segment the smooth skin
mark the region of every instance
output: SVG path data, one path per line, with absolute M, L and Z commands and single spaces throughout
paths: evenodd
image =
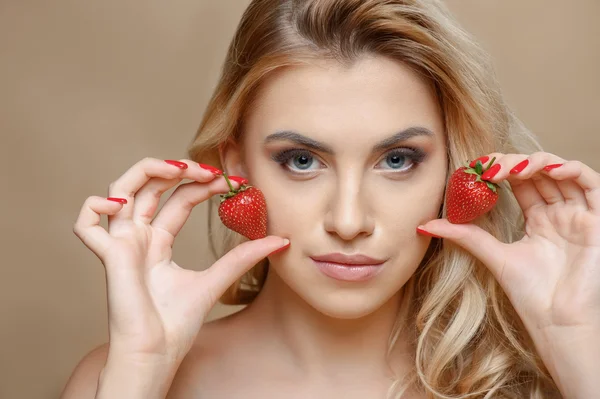
M 600 174 L 578 160 L 566 160 L 548 152 L 538 152 L 530 155 L 493 153 L 488 155 L 489 160 L 495 157 L 500 168 L 489 181 L 496 183 L 507 180 L 525 216 L 525 236 L 520 240 L 509 244 L 503 243 L 475 225 L 454 225 L 443 219 L 429 222 L 421 227 L 431 233 L 454 241 L 475 255 L 488 267 L 500 284 L 523 321 L 543 361 L 566 399 L 595 397 L 600 390 L 597 374 L 600 369 Z
M 401 289 L 419 265 L 431 238 L 417 233 L 416 226 L 462 245 L 485 263 L 507 292 L 565 397 L 586 399 L 599 390 L 591 373 L 599 368 L 600 306 L 598 188 L 600 184 L 598 173 L 577 161 L 566 161 L 552 154 L 491 154 L 502 167 L 490 181 L 508 180 L 527 218 L 525 239 L 505 245 L 473 225 L 453 225 L 444 220 L 434 220 L 441 204 L 447 175 L 442 117 L 432 88 L 408 68 L 386 58 L 366 58 L 347 68 L 331 63 L 289 69 L 274 77 L 263 87 L 245 124 L 245 145 L 223 147 L 222 163 L 228 173 L 244 177 L 263 191 L 269 208 L 269 232 L 273 237 L 243 244 L 218 261 L 206 272 L 189 272 L 171 263 L 171 243 L 194 205 L 227 188 L 223 178 L 216 179 L 187 159 L 184 171 L 158 160 L 143 160 L 112 185 L 109 195 L 129 199 L 124 207 L 94 196 L 85 203 L 74 232 L 102 259 L 107 272 L 111 342 L 90 353 L 79 364 L 66 387 L 63 399 L 119 397 L 138 398 L 332 398 L 383 398 L 392 380 L 384 356 L 402 295 Z M 282 245 L 282 236 L 290 239 L 291 247 L 268 258 L 272 266 L 262 292 L 249 307 L 231 316 L 203 325 L 204 317 L 221 292 L 249 267 Z M 362 253 L 388 259 L 380 274 L 366 283 L 340 283 L 319 273 L 309 257 L 330 252 Z M 286 129 L 294 130 L 330 146 L 335 154 L 313 151 L 310 171 L 299 171 L 300 162 L 287 161 L 285 168 L 271 158 L 291 145 L 287 142 L 262 143 L 269 134 Z M 415 125 L 428 128 L 433 134 L 411 138 L 399 146 L 419 147 L 427 156 L 414 170 L 406 157 L 402 167 L 394 170 L 386 151 L 371 153 L 372 146 L 394 133 Z M 412 368 L 407 337 L 399 337 L 391 367 L 400 375 Z M 195 181 L 190 188 L 177 190 L 152 222 L 160 195 L 186 177 Z M 110 214 L 108 233 L 97 227 L 101 214 Z M 525 158 L 531 163 L 518 174 L 508 172 Z M 545 165 L 566 162 L 564 166 L 545 172 Z M 425 397 L 412 391 L 409 399 Z
M 225 179 L 201 168 L 198 164 L 188 160 L 179 160 L 184 164 L 179 167 L 158 159 L 146 158 L 135 165 L 109 187 L 109 197 L 127 199 L 126 205 L 99 197 L 88 197 L 73 228 L 75 233 L 101 260 L 106 270 L 108 296 L 110 347 L 105 346 L 93 352 L 87 361 L 79 366 L 63 394 L 64 398 L 164 397 L 175 371 L 191 347 L 206 316 L 227 287 L 257 262 L 285 244 L 283 238 L 271 237 L 244 243 L 226 254 L 206 271 L 185 270 L 172 261 L 172 248 L 175 238 L 187 220 L 194 206 L 219 193 L 226 193 L 229 189 Z M 194 182 L 179 185 L 154 218 L 160 197 L 165 192 L 180 183 L 185 178 Z M 99 225 L 101 214 L 110 215 L 108 232 Z M 104 368 L 97 395 L 94 391 L 99 372 L 98 367 Z M 233 181 L 234 188 L 239 188 L 239 184 Z

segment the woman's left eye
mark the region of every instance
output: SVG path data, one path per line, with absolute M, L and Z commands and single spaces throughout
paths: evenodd
M 382 164 L 390 166 L 392 170 L 399 171 L 405 171 L 414 167 L 417 162 L 414 156 L 411 156 L 398 150 L 393 150 L 389 152 L 379 164 Z
M 383 169 L 389 168 L 395 172 L 405 172 L 416 167 L 425 157 L 425 153 L 421 150 L 417 148 L 402 147 L 390 151 L 385 156 L 377 165 L 383 165 Z M 276 154 L 272 155 L 272 159 L 293 173 L 301 174 L 306 172 L 300 171 L 312 171 L 318 169 L 309 169 L 316 163 L 321 163 L 315 158 L 310 151 L 301 149 L 288 149 L 280 152 Z

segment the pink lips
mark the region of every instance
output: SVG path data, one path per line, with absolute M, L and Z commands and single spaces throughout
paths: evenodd
M 380 272 L 385 261 L 360 254 L 354 255 L 346 255 L 339 253 L 311 257 L 318 269 L 324 274 L 332 278 L 343 281 L 365 281 L 373 277 Z

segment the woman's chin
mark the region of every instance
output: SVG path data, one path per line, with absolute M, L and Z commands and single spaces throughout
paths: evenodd
M 315 295 L 316 292 L 300 294 L 304 297 L 306 302 L 319 312 L 329 317 L 341 319 L 358 319 L 369 315 L 375 312 L 390 299 L 379 295 L 378 297 L 368 290 L 361 291 L 345 292 L 332 292 L 322 295 Z

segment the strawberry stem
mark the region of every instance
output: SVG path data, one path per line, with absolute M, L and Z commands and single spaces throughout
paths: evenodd
M 233 186 L 228 178 L 228 177 L 227 173 L 223 172 L 223 177 L 225 177 L 227 183 L 230 189 L 230 193 L 234 193 L 235 191 L 234 187 Z
M 493 163 L 495 161 L 496 157 L 493 157 L 488 165 L 485 170 L 489 169 Z

